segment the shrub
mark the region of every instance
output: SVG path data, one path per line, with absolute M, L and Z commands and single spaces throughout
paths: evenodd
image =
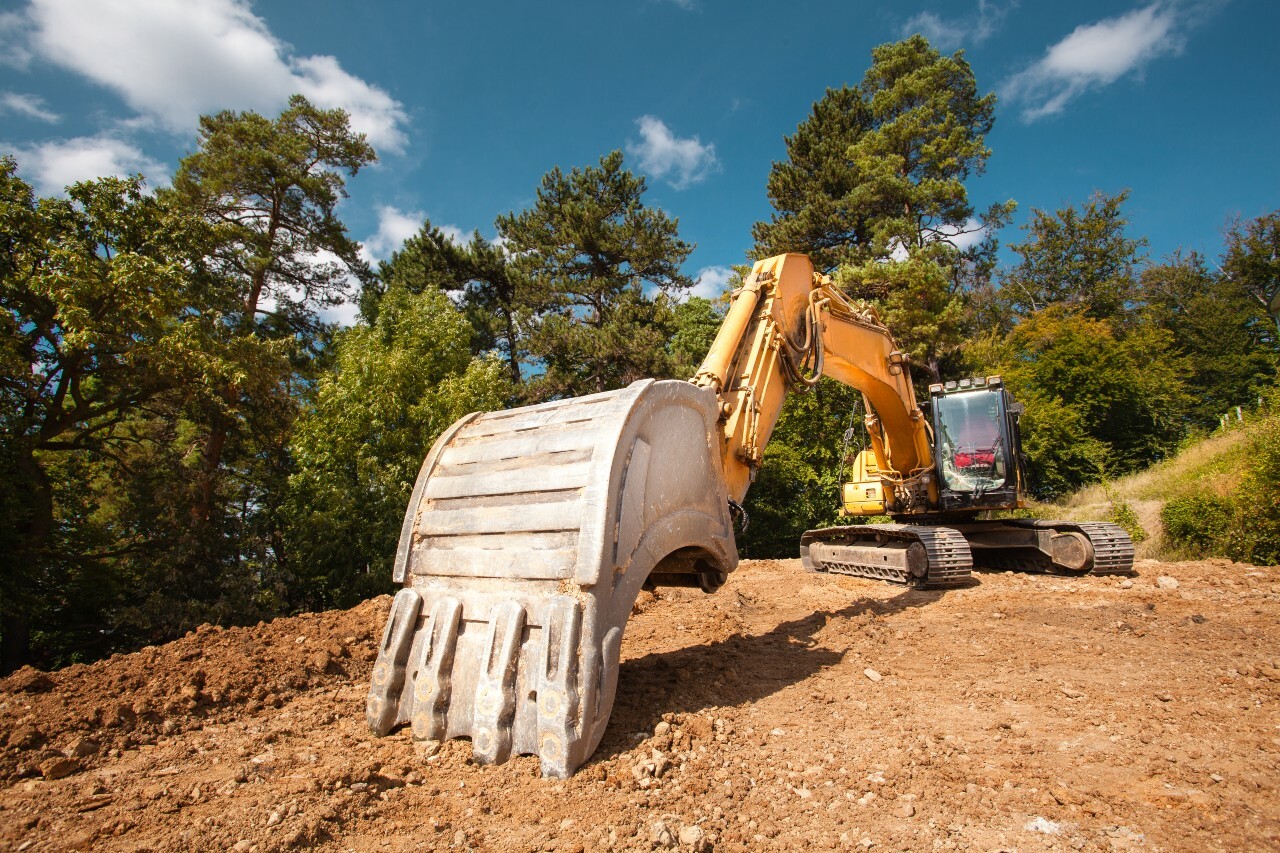
M 1165 504 L 1160 513 L 1160 518 L 1166 539 L 1172 544 L 1186 548 L 1199 556 L 1221 552 L 1220 545 L 1232 523 L 1234 514 L 1229 500 L 1206 494 L 1172 499 Z

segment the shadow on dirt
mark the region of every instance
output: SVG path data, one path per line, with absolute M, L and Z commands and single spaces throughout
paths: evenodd
M 837 610 L 816 612 L 796 620 L 781 623 L 767 633 L 756 635 L 736 635 L 714 642 L 641 657 L 621 663 L 616 699 L 608 731 L 592 758 L 603 761 L 631 748 L 638 732 L 650 733 L 665 713 L 689 714 L 711 707 L 734 706 L 755 702 L 840 662 L 848 649 L 821 646 L 817 635 L 831 623 L 896 613 L 932 604 L 946 593 L 942 590 L 907 590 L 889 599 L 862 599 Z

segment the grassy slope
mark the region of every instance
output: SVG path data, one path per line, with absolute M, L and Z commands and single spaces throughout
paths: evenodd
M 1231 492 L 1246 466 L 1251 439 L 1258 430 L 1276 427 L 1276 417 L 1256 417 L 1242 424 L 1232 424 L 1204 439 L 1191 443 L 1177 455 L 1140 472 L 1123 477 L 1105 485 L 1100 484 L 1087 487 L 1056 504 L 1037 507 L 1043 514 L 1078 520 L 1110 520 L 1111 497 L 1128 502 L 1136 513 L 1149 538 L 1137 546 L 1138 558 L 1175 559 L 1184 556 L 1164 543 L 1160 521 L 1160 511 L 1166 501 L 1183 496 L 1208 493 L 1223 497 Z

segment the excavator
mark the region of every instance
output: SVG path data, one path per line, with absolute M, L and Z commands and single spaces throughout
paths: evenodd
M 806 533 L 800 546 L 805 569 L 893 580 L 917 587 L 952 587 L 968 582 L 973 564 L 1082 574 L 1130 572 L 1134 547 L 1115 525 L 1031 520 L 981 520 L 986 510 L 1018 508 L 1025 485 L 1018 438 L 1018 407 L 997 376 L 931 387 L 927 414 L 917 403 L 906 356 L 872 310 L 852 304 L 804 255 L 789 254 L 758 261 L 736 291 L 704 363 L 690 381 L 644 379 L 618 390 L 508 410 L 467 415 L 443 432 L 424 460 L 410 499 L 393 567 L 395 594 L 374 666 L 366 707 L 368 725 L 380 737 L 407 723 L 417 741 L 470 738 L 477 763 L 503 763 L 514 755 L 537 755 L 544 777 L 566 778 L 588 759 L 603 736 L 613 706 L 624 629 L 640 590 L 671 586 L 716 591 L 738 565 L 734 525 L 788 393 L 831 377 L 863 393 L 870 446 L 855 459 L 853 480 L 843 487 L 843 510 L 852 516 L 890 516 L 896 523 L 844 526 Z

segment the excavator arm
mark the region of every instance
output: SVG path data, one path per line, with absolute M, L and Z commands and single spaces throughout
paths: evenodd
M 721 412 L 723 465 L 728 494 L 736 500 L 742 500 L 758 468 L 788 391 L 814 384 L 823 374 L 861 391 L 866 401 L 868 431 L 879 473 L 890 505 L 906 507 L 936 503 L 931 442 L 927 421 L 916 404 L 907 359 L 872 309 L 855 307 L 825 276 L 816 276 L 807 255 L 787 254 L 759 261 L 737 291 L 711 349 L 692 383 L 716 391 Z

